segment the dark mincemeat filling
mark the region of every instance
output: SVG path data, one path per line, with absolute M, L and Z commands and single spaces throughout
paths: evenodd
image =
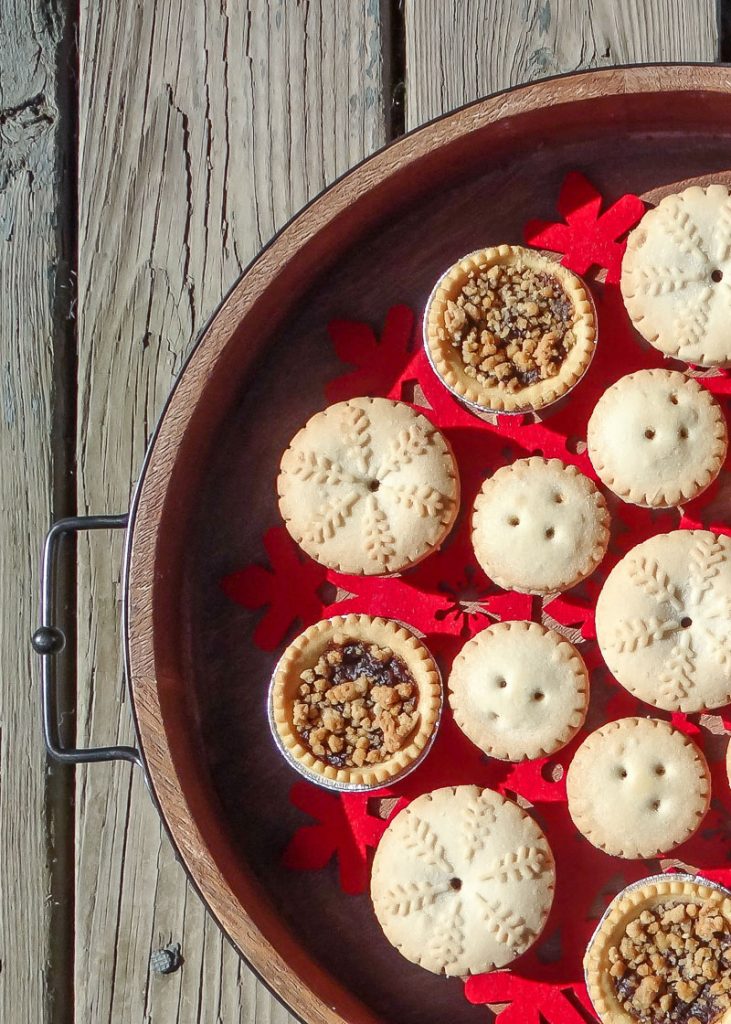
M 335 686 L 342 682 L 353 681 L 364 675 L 372 679 L 372 686 L 388 685 L 392 686 L 402 682 L 413 683 L 413 677 L 404 663 L 397 655 L 392 655 L 387 662 L 379 661 L 359 643 L 351 643 L 343 645 L 329 644 L 326 653 L 332 650 L 341 650 L 343 657 L 342 663 L 331 667 L 331 685 Z
M 367 736 L 367 754 L 371 755 L 366 763 L 373 764 L 387 760 L 411 732 L 416 719 L 414 715 L 418 701 L 418 688 L 406 664 L 392 652 L 386 659 L 374 657 L 369 645 L 355 640 L 344 644 L 330 643 L 323 654 L 324 659 L 332 652 L 338 652 L 343 656 L 339 664 L 328 664 L 325 677 L 328 684 L 321 701 L 326 707 L 325 713 L 335 712 L 342 717 L 347 727 L 358 729 L 358 723 L 353 721 L 348 701 L 325 701 L 325 695 L 336 686 L 368 679 L 367 690 L 361 695 L 362 705 L 372 723 L 371 729 L 358 731 L 358 736 Z M 412 692 L 408 699 L 400 698 L 394 702 L 395 714 L 404 713 L 413 719 L 404 736 L 397 740 L 392 737 L 387 740 L 383 728 L 376 723 L 378 714 L 389 714 L 373 699 L 372 692 L 375 687 L 395 687 L 401 684 L 410 684 Z M 337 768 L 363 767 L 353 756 L 352 742 L 348 741 L 342 751 L 333 751 L 323 743 L 321 749 L 315 749 L 311 735 L 321 729 L 324 719 L 321 715 L 311 726 L 296 726 L 298 733 L 316 757 Z M 401 724 L 401 734 L 405 730 Z

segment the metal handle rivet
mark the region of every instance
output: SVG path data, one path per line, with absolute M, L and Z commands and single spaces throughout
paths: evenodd
M 48 626 L 42 626 L 35 631 L 31 639 L 31 643 L 34 650 L 40 655 L 49 655 L 59 653 L 65 645 L 65 637 L 62 631 L 56 627 Z

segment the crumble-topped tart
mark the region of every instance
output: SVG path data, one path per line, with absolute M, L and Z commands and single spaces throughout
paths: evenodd
M 499 411 L 537 410 L 557 400 L 577 382 L 589 365 L 595 347 L 596 327 L 593 306 L 581 279 L 553 260 L 537 251 L 517 246 L 502 245 L 469 254 L 449 269 L 435 289 L 426 312 L 424 326 L 425 343 L 436 372 L 453 392 L 484 409 Z
M 278 737 L 290 757 L 307 771 L 323 778 L 360 787 L 380 784 L 402 773 L 420 755 L 435 729 L 441 705 L 441 685 L 437 668 L 425 646 L 407 629 L 396 622 L 364 615 L 349 615 L 319 622 L 304 632 L 287 648 L 275 672 L 271 694 L 273 717 Z
M 668 880 L 649 881 L 616 897 L 588 948 L 584 962 L 589 993 L 597 1013 L 605 1024 L 727 1024 L 731 1019 L 731 898 L 724 892 L 695 880 L 675 881 L 669 876 Z

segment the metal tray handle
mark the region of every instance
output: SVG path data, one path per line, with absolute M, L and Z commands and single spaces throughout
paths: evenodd
M 126 529 L 128 522 L 127 514 L 64 518 L 54 523 L 47 535 L 43 552 L 41 606 L 41 624 L 31 638 L 33 649 L 41 656 L 41 683 L 44 739 L 48 754 L 64 764 L 78 764 L 122 760 L 142 766 L 141 754 L 136 748 L 125 746 L 110 746 L 78 749 L 62 746 L 57 717 L 56 658 L 66 645 L 66 635 L 56 623 L 56 568 L 59 545 L 62 537 L 85 530 Z

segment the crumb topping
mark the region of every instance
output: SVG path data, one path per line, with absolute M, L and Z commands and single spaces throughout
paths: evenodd
M 540 380 L 546 380 L 557 375 L 564 360 L 576 341 L 574 330 L 576 315 L 574 306 L 557 277 L 531 269 L 519 262 L 508 266 L 495 265 L 488 268 L 470 270 L 468 280 L 455 300 L 448 300 L 444 318 L 444 327 L 438 330 L 439 339 L 450 343 L 460 355 L 466 374 L 482 385 L 496 387 L 514 393 Z
M 629 923 L 618 945 L 609 949 L 610 973 L 618 1000 L 628 1014 L 640 1024 L 714 1024 L 731 1006 L 731 924 L 719 913 L 717 901 L 709 900 L 701 904 L 666 901 L 651 909 L 644 909 L 639 917 Z
M 293 725 L 298 734 L 315 756 L 335 767 L 360 767 L 384 762 L 400 749 L 413 732 L 417 722 L 418 687 L 406 665 L 390 648 L 355 640 L 348 640 L 343 644 L 331 643 L 314 667 L 301 673 L 301 682 L 293 708 Z

